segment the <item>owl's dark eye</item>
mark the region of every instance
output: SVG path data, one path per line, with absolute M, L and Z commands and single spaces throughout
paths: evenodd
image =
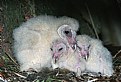
M 72 35 L 71 31 L 64 31 L 64 32 L 67 37 L 71 37 Z
M 51 51 L 53 51 L 52 47 L 51 49 L 50 47 Z
M 64 31 L 65 34 L 69 34 L 69 31 Z
M 59 51 L 60 51 L 64 48 L 60 48 Z

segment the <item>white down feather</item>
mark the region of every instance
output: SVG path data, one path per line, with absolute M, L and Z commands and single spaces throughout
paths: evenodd
M 111 54 L 108 50 L 108 49 L 104 47 L 101 41 L 97 39 L 94 39 L 86 35 L 81 35 L 77 36 L 77 44 L 79 47 L 81 43 L 82 44 L 89 45 L 89 50 L 88 50 L 89 52 L 88 53 L 89 55 L 87 59 L 86 66 L 86 70 L 89 72 L 93 72 L 97 73 L 99 72 L 103 75 L 111 76 L 113 73 L 112 59 L 112 55 Z
M 65 25 L 66 24 L 70 26 L 74 31 L 78 31 L 77 30 L 79 26 L 78 23 L 75 19 L 67 17 L 63 17 L 57 18 L 53 16 L 41 15 L 43 16 L 40 16 L 32 18 L 25 22 L 13 31 L 14 45 L 14 53 L 16 58 L 20 65 L 20 70 L 22 71 L 26 71 L 31 68 L 37 71 L 42 71 L 40 70 L 44 67 L 49 67 L 51 66 L 50 62 L 52 58 L 50 52 L 50 45 L 54 39 L 59 38 L 59 36 L 57 32 L 57 30 L 61 25 Z

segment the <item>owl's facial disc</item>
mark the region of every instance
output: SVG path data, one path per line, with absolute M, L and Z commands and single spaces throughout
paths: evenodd
M 58 33 L 62 39 L 66 40 L 71 48 L 74 50 L 76 49 L 76 32 L 72 30 L 70 26 L 68 25 L 63 25 L 59 27 L 58 32 Z

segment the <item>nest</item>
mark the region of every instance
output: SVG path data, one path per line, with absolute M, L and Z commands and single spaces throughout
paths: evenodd
M 42 68 L 44 69 L 40 72 L 38 72 L 32 71 L 31 73 L 29 72 L 24 72 L 26 71 L 20 72 L 20 68 L 18 67 L 20 67 L 15 59 L 10 53 L 11 52 L 10 50 L 12 49 L 5 49 L 9 51 L 5 51 L 5 54 L 1 56 L 0 57 L 0 80 L 4 82 L 120 82 L 121 80 L 121 54 L 120 56 L 121 50 L 117 51 L 119 52 L 117 53 L 113 56 L 113 61 L 114 71 L 115 71 L 113 75 L 111 77 L 101 76 L 101 74 L 98 74 L 96 75 L 92 73 L 86 73 L 82 75 L 77 77 L 75 73 L 65 69 L 60 69 L 50 70 L 47 68 Z

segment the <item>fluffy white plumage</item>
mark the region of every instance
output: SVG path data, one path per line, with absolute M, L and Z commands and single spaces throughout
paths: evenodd
M 86 47 L 86 51 L 88 56 L 86 64 L 86 70 L 89 72 L 93 72 L 97 73 L 99 72 L 103 75 L 111 76 L 113 73 L 112 60 L 112 56 L 108 50 L 108 49 L 104 47 L 101 41 L 97 39 L 94 39 L 86 35 L 78 35 L 77 38 L 77 45 L 81 48 L 79 49 L 83 50 L 85 45 Z M 79 53 L 84 55 L 83 56 L 85 55 L 86 57 L 85 53 Z
M 58 33 L 63 33 L 59 31 L 57 31 L 57 30 L 64 25 L 68 26 L 69 28 L 70 29 L 75 32 L 76 31 L 77 31 L 79 26 L 77 21 L 75 19 L 67 17 L 64 16 L 64 17 L 57 18 L 53 16 L 48 16 L 42 15 L 44 16 L 40 16 L 32 18 L 26 22 L 21 25 L 21 26 L 17 28 L 13 31 L 14 45 L 14 52 L 15 56 L 17 59 L 20 65 L 20 70 L 22 71 L 26 71 L 31 68 L 37 71 L 39 71 L 44 67 L 50 67 L 51 65 L 50 61 L 51 61 L 52 58 L 50 54 L 50 45 L 52 42 L 53 41 L 60 37 L 61 34 L 58 35 Z
M 67 69 L 76 73 L 78 77 L 80 75 L 81 75 L 82 72 L 85 71 L 85 60 L 83 58 L 79 58 L 78 55 L 78 53 L 72 49 L 67 45 L 67 43 L 62 40 L 59 39 L 59 40 L 54 41 L 51 48 L 53 58 L 52 63 L 52 65 L 53 69 L 58 68 L 56 67 L 63 69 Z

